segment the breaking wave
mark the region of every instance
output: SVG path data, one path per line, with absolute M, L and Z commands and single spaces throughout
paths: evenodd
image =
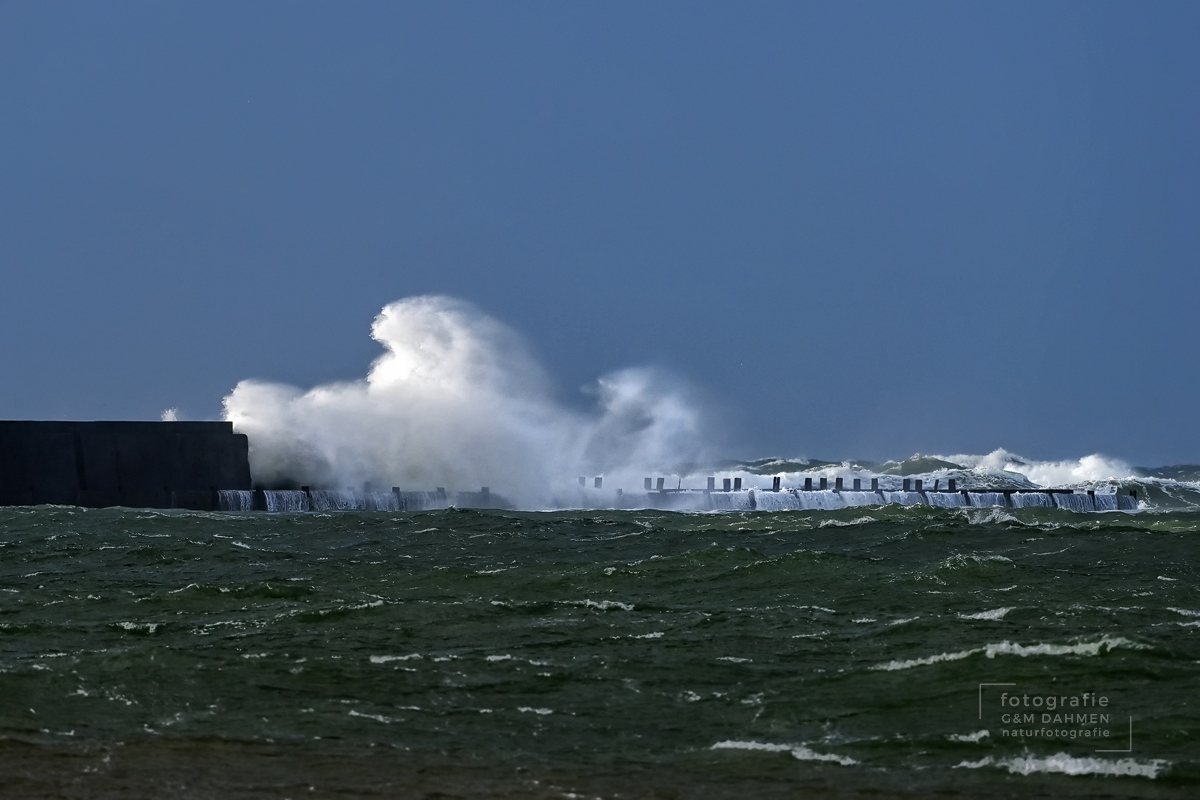
M 558 400 L 542 367 L 518 333 L 464 301 L 442 296 L 421 296 L 390 303 L 375 318 L 370 334 L 384 349 L 363 378 L 305 389 L 256 379 L 242 380 L 224 400 L 224 417 L 250 438 L 250 466 L 257 485 L 277 489 L 353 490 L 366 493 L 398 487 L 408 492 L 429 492 L 440 486 L 454 492 L 475 492 L 487 486 L 509 505 L 521 508 L 637 507 L 623 492 L 640 492 L 653 475 L 655 490 L 702 489 L 729 481 L 735 491 L 701 504 L 680 497 L 668 508 L 730 510 L 830 509 L 887 502 L 905 505 L 1055 507 L 1079 511 L 1119 510 L 1116 494 L 1137 494 L 1136 507 L 1187 508 L 1200 506 L 1200 466 L 1136 468 L 1121 460 L 1094 453 L 1075 460 L 1037 461 L 998 448 L 985 455 L 916 455 L 901 461 L 875 462 L 769 458 L 749 461 L 716 461 L 714 420 L 690 386 L 651 367 L 630 368 L 602 376 L 589 389 L 591 410 L 579 410 Z M 747 492 L 774 489 L 776 479 L 784 490 L 845 486 L 842 494 L 818 492 L 750 496 Z M 1096 497 L 1039 494 L 1019 491 L 1050 488 L 1092 491 Z M 945 489 L 955 487 L 979 492 L 969 500 Z M 589 493 L 599 475 L 608 495 Z M 909 491 L 908 480 L 922 481 L 926 493 Z M 164 420 L 177 418 L 174 408 L 166 410 Z
M 1063 752 L 1046 757 L 1016 757 L 1004 759 L 996 759 L 990 756 L 976 761 L 963 761 L 954 768 L 976 769 L 986 767 L 998 767 L 1015 774 L 1026 775 L 1038 773 L 1055 773 L 1076 776 L 1098 775 L 1105 776 L 1143 777 L 1153 779 L 1170 766 L 1169 762 L 1159 759 L 1140 761 L 1132 758 L 1118 759 L 1106 759 L 1091 757 L 1073 757 Z
M 852 766 L 858 764 L 856 760 L 849 757 L 835 754 L 815 752 L 803 744 L 777 744 L 752 741 L 726 740 L 712 745 L 710 749 L 717 750 L 740 750 L 770 752 L 788 752 L 795 760 L 806 761 L 831 762 L 846 766 Z
M 1059 656 L 1066 655 L 1095 656 L 1119 648 L 1139 650 L 1146 649 L 1145 645 L 1120 637 L 1105 636 L 1095 641 L 1063 645 L 1046 643 L 1027 646 L 1007 641 L 987 645 L 983 647 L 906 660 L 895 660 L 873 666 L 871 669 L 879 671 L 897 671 L 944 662 L 961 660 L 980 653 L 990 659 L 1003 655 L 1009 655 L 1022 657 L 1037 656 Z
M 627 369 L 601 377 L 592 389 L 596 408 L 590 413 L 575 411 L 556 401 L 545 373 L 520 335 L 466 302 L 440 295 L 405 299 L 386 306 L 375 319 L 370 334 L 384 349 L 364 379 L 302 389 L 258 380 L 242 380 L 224 400 L 224 417 L 251 440 L 251 470 L 257 483 L 274 486 L 431 488 L 441 486 L 463 489 L 487 486 L 505 493 L 510 501 L 525 507 L 546 507 L 580 475 L 635 476 L 647 472 L 678 471 L 677 464 L 706 456 L 706 417 L 686 385 L 650 368 Z

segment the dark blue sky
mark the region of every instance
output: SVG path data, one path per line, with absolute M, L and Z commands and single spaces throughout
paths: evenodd
M 0 418 L 154 418 L 169 405 L 191 418 L 217 417 L 222 396 L 244 377 L 307 385 L 362 376 L 377 351 L 368 326 L 384 303 L 412 294 L 445 293 L 468 299 L 527 335 L 568 401 L 604 371 L 656 363 L 689 378 L 722 404 L 735 428 L 730 456 L 903 457 L 916 452 L 985 452 L 999 446 L 1041 459 L 1101 452 L 1146 464 L 1200 460 L 1200 5 L 1193 3 L 172 3 L 0 4 Z

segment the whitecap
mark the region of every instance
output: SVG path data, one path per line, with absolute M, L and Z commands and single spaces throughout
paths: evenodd
M 1038 773 L 1057 773 L 1075 776 L 1084 775 L 1125 776 L 1155 778 L 1165 769 L 1170 766 L 1170 762 L 1159 759 L 1140 761 L 1131 758 L 1114 760 L 1091 757 L 1073 757 L 1063 752 L 1047 757 L 1015 757 L 1007 759 L 995 759 L 989 756 L 976 761 L 964 761 L 953 767 L 972 769 L 994 766 L 1016 774 L 1027 775 Z
M 378 600 L 370 601 L 346 606 L 346 610 L 359 610 L 369 608 L 376 608 L 384 605 L 384 601 L 380 599 Z
M 847 766 L 854 765 L 860 763 L 851 758 L 835 754 L 816 752 L 804 745 L 778 744 L 749 741 L 726 740 L 712 745 L 710 749 L 719 750 L 741 750 L 771 752 L 788 752 L 797 760 L 831 762 Z
M 1000 655 L 1015 655 L 1024 657 L 1034 655 L 1077 655 L 1094 656 L 1118 648 L 1138 650 L 1147 649 L 1146 646 L 1121 637 L 1105 636 L 1095 642 L 1082 642 L 1070 645 L 1041 644 L 1026 646 L 1006 641 L 984 647 L 985 654 L 989 659 Z
M 407 655 L 400 656 L 386 655 L 373 655 L 369 657 L 370 663 L 377 664 L 383 664 L 396 661 L 404 661 L 416 659 L 422 659 L 423 657 L 419 652 Z
M 985 729 L 969 734 L 951 734 L 946 737 L 951 741 L 969 743 L 980 743 L 984 738 L 988 738 L 990 735 L 989 731 Z
M 872 666 L 871 670 L 892 671 L 930 665 L 941 662 L 961 660 L 973 655 L 982 653 L 988 658 L 994 658 L 1001 655 L 1012 655 L 1024 657 L 1046 655 L 1076 655 L 1093 656 L 1118 648 L 1141 650 L 1147 646 L 1120 637 L 1105 636 L 1096 641 L 1063 645 L 1046 643 L 1027 646 L 1006 641 L 987 645 L 983 647 L 948 653 L 941 653 L 916 659 L 896 660 Z
M 960 465 L 984 477 L 993 476 L 1001 477 L 1018 475 L 1034 485 L 1045 487 L 1073 485 L 1086 482 L 1125 480 L 1135 476 L 1135 470 L 1125 462 L 1098 454 L 1085 456 L 1075 461 L 1039 461 L 1022 457 L 1002 449 L 997 449 L 986 455 L 959 454 L 933 457 L 942 461 Z
M 584 607 L 595 608 L 599 610 L 606 611 L 610 609 L 618 609 L 626 611 L 632 611 L 635 607 L 633 604 L 610 600 L 605 600 L 597 601 L 589 599 L 582 601 L 577 601 L 570 603 L 573 605 L 579 605 Z
M 958 618 L 966 620 L 1001 620 L 1014 609 L 1011 607 L 1003 607 L 971 614 L 958 614 Z
M 1002 563 L 1013 563 L 1011 558 L 999 555 L 986 555 L 957 553 L 941 561 L 939 566 L 944 568 L 955 569 L 973 564 Z
M 893 660 L 884 664 L 878 664 L 871 667 L 872 670 L 881 671 L 896 671 L 921 666 L 926 666 L 941 662 L 959 660 L 964 659 L 974 654 L 981 652 L 981 648 L 949 653 L 941 653 L 931 656 L 905 660 Z
M 845 521 L 834 519 L 827 519 L 820 522 L 818 528 L 835 527 L 855 527 L 876 522 L 876 519 L 870 516 L 864 516 L 849 521 Z
M 849 757 L 826 753 L 818 753 L 802 745 L 792 748 L 791 754 L 795 759 L 805 761 L 821 761 L 834 762 L 844 766 L 850 766 L 858 763 L 856 760 Z

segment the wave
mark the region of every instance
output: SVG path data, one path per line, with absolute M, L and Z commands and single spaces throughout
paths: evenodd
M 1003 619 L 1014 608 L 1008 607 L 999 608 L 980 612 L 973 614 L 958 614 L 959 618 L 966 620 L 979 620 L 994 621 Z
M 1121 759 L 1106 759 L 1091 757 L 1074 757 L 1062 752 L 1048 757 L 1036 757 L 1028 756 L 997 759 L 989 756 L 976 761 L 964 761 L 953 768 L 976 769 L 986 767 L 998 767 L 1015 774 L 1028 775 L 1038 773 L 1055 773 L 1076 776 L 1092 775 L 1155 778 L 1170 766 L 1170 762 L 1159 759 L 1140 761 L 1131 758 Z
M 250 468 L 258 485 L 280 491 L 311 487 L 313 495 L 272 496 L 273 510 L 338 510 L 345 498 L 316 492 L 380 493 L 394 486 L 406 492 L 477 492 L 488 486 L 514 508 L 638 507 L 635 502 L 608 499 L 653 488 L 665 503 L 665 491 L 713 488 L 708 479 L 730 481 L 733 490 L 701 508 L 716 510 L 830 509 L 884 502 L 914 505 L 1056 506 L 1089 511 L 1117 510 L 1116 494 L 1135 492 L 1145 508 L 1200 507 L 1200 465 L 1139 469 L 1120 459 L 1092 453 L 1075 460 L 1037 461 L 1000 448 L 986 454 L 918 455 L 884 463 L 783 458 L 717 461 L 717 416 L 707 411 L 696 390 L 656 369 L 638 366 L 601 376 L 588 390 L 592 408 L 583 410 L 559 401 L 531 348 L 515 331 L 461 299 L 422 295 L 385 305 L 371 326 L 371 336 L 384 349 L 363 378 L 305 389 L 261 380 L 242 380 L 224 400 L 224 418 L 250 437 Z M 945 490 L 952 483 L 960 490 L 1070 489 L 1095 492 L 1096 501 L 1066 496 L 981 494 L 968 498 Z M 820 488 L 823 479 L 831 490 L 841 481 L 844 493 L 799 491 Z M 347 508 L 375 508 L 360 497 L 347 500 Z M 702 510 L 686 498 L 670 508 Z M 381 510 L 396 510 L 394 501 L 383 495 Z M 766 495 L 776 484 L 792 494 Z M 913 480 L 922 482 L 925 491 L 908 491 Z M 448 505 L 433 498 L 425 506 Z M 170 408 L 163 418 L 178 418 Z
M 1073 655 L 1096 656 L 1119 648 L 1141 650 L 1147 646 L 1119 637 L 1105 636 L 1095 641 L 1070 644 L 1052 644 L 1046 643 L 1027 646 L 1007 641 L 987 645 L 983 647 L 934 655 L 915 659 L 897 660 L 875 665 L 870 669 L 878 671 L 895 671 L 965 659 L 974 655 L 982 654 L 991 659 L 1003 655 L 1011 655 L 1020 657 Z
M 849 459 L 838 462 L 798 458 L 773 458 L 718 462 L 708 467 L 724 478 L 739 479 L 746 489 L 770 490 L 778 477 L 782 489 L 800 489 L 810 480 L 815 489 L 823 478 L 830 489 L 840 480 L 844 489 L 851 489 L 856 479 L 863 488 L 875 483 L 883 493 L 895 495 L 895 502 L 904 502 L 902 495 L 906 481 L 913 488 L 919 479 L 926 494 L 922 504 L 960 506 L 954 495 L 945 492 L 953 480 L 955 488 L 979 492 L 970 502 L 977 505 L 1012 505 L 1016 507 L 1081 507 L 1073 510 L 1116 510 L 1114 496 L 1136 494 L 1139 509 L 1200 509 L 1200 464 L 1159 467 L 1135 467 L 1120 459 L 1093 453 L 1074 460 L 1043 461 L 1021 456 L 1001 448 L 986 454 L 925 455 L 921 453 L 900 461 L 874 462 Z M 1067 495 L 1052 498 L 1033 489 L 1072 490 L 1080 496 L 1091 490 L 1096 498 L 1092 508 L 1083 508 L 1084 500 Z M 700 472 L 684 478 L 698 485 Z M 1014 492 L 1006 503 L 1001 493 L 1007 489 Z M 930 493 L 930 489 L 943 490 L 940 494 Z M 984 490 L 999 490 L 988 495 Z
M 791 754 L 793 758 L 803 761 L 815 761 L 836 763 L 845 766 L 852 766 L 860 763 L 849 757 L 835 754 L 815 752 L 803 744 L 776 744 L 751 741 L 726 740 L 712 745 L 710 749 L 717 750 L 742 750 L 768 752 L 785 752 Z

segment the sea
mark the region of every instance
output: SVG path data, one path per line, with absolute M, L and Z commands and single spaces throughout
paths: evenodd
M 0 797 L 243 798 L 394 797 L 666 798 L 801 797 L 1193 797 L 1200 793 L 1200 469 L 1172 467 L 1108 489 L 1140 491 L 1137 509 L 1083 512 L 1060 507 L 955 507 L 894 503 L 822 509 L 674 511 L 645 508 L 483 509 L 189 512 L 44 506 L 0 509 Z M 747 464 L 740 468 L 765 475 L 779 465 Z

